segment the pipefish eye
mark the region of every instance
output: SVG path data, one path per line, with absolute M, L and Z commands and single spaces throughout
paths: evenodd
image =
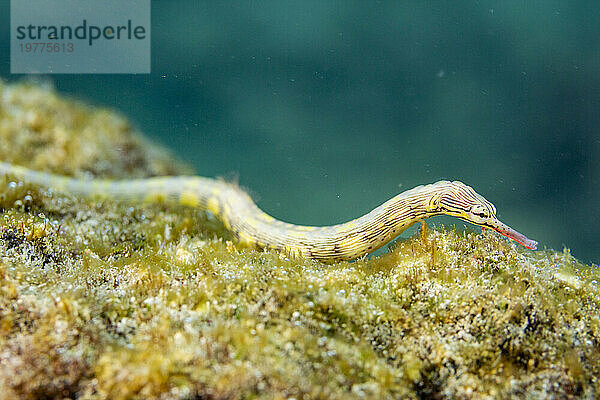
M 488 218 L 490 217 L 490 213 L 487 209 L 487 208 L 481 205 L 473 205 L 469 211 L 472 214 L 481 218 Z

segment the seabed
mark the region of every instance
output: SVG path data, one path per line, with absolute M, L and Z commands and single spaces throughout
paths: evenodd
M 579 263 L 566 249 L 531 252 L 495 234 L 464 233 L 450 229 L 431 230 L 424 226 L 412 238 L 398 241 L 389 253 L 363 260 L 327 265 L 304 259 L 291 260 L 280 254 L 240 248 L 231 243 L 231 235 L 210 215 L 180 206 L 120 203 L 104 199 L 78 198 L 7 177 L 0 178 L 0 399 L 78 398 L 83 399 L 293 399 L 596 398 L 600 393 L 600 268 Z M 121 115 L 61 97 L 50 87 L 32 83 L 0 84 L 0 159 L 34 169 L 82 177 L 126 178 L 192 173 L 190 169 L 141 137 Z

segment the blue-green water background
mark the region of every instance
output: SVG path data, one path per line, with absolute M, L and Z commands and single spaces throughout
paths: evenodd
M 500 219 L 544 245 L 561 250 L 566 245 L 580 260 L 599 263 L 600 142 L 600 5 L 590 1 L 433 1 L 429 2 L 303 1 L 265 1 L 223 2 L 154 0 L 152 6 L 152 75 L 53 75 L 51 79 L 59 91 L 95 104 L 114 108 L 129 116 L 140 130 L 194 165 L 200 176 L 239 175 L 240 183 L 254 194 L 263 210 L 291 222 L 319 225 L 337 223 L 358 216 L 405 189 L 441 179 L 461 179 L 496 204 Z M 0 0 L 0 77 L 12 81 L 24 78 L 9 73 L 9 1 Z M 449 217 L 437 222 L 466 225 Z

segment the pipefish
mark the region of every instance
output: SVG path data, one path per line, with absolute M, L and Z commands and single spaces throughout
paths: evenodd
M 76 195 L 99 196 L 127 201 L 174 202 L 212 212 L 233 235 L 240 244 L 261 249 L 274 249 L 294 257 L 305 257 L 326 262 L 356 259 L 376 250 L 389 242 L 415 223 L 427 218 L 439 215 L 450 215 L 480 226 L 491 229 L 519 243 L 529 249 L 537 249 L 537 242 L 528 238 L 501 222 L 496 216 L 496 207 L 467 185 L 459 181 L 439 181 L 435 183 L 419 186 L 401 193 L 362 216 L 345 223 L 329 226 L 304 226 L 287 223 L 276 219 L 259 209 L 247 193 L 234 184 L 215 179 L 193 176 L 155 177 L 145 179 L 125 180 L 83 180 L 37 171 L 6 163 L 0 162 L 0 174 L 10 174 L 20 179 Z

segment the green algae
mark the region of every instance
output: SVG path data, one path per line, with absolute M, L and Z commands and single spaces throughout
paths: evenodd
M 208 214 L 177 206 L 120 203 L 101 199 L 81 199 L 17 181 L 9 176 L 0 180 L 0 398 L 168 399 L 335 398 L 509 398 L 514 397 L 595 398 L 600 391 L 600 269 L 580 264 L 567 250 L 530 252 L 494 234 L 421 229 L 420 234 L 396 243 L 390 252 L 379 257 L 329 265 L 303 259 L 289 260 L 285 255 L 240 248 L 230 242 L 231 236 Z M 187 171 L 156 150 L 151 151 L 122 117 L 60 98 L 53 90 L 29 84 L 0 85 L 4 100 L 0 109 L 1 155 L 5 160 L 40 169 L 77 175 L 83 172 L 118 178 Z M 109 149 L 111 139 L 127 144 L 135 160 Z M 86 144 L 68 142 L 82 130 L 89 130 Z M 64 151 L 60 165 L 49 161 L 59 145 Z M 82 145 L 94 156 L 70 159 L 70 154 L 81 150 Z M 35 143 L 39 151 L 26 151 L 24 143 Z M 32 126 L 23 125 L 28 117 L 37 122 Z

